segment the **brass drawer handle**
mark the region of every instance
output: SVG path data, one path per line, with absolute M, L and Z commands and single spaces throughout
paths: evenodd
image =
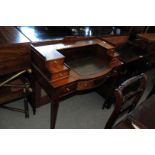
M 57 64 L 58 63 L 55 59 L 54 63 Z
M 58 74 L 61 76 L 59 77 L 63 77 L 63 73 Z
M 87 87 L 89 85 L 86 83 L 85 82 L 84 87 Z
M 70 89 L 68 88 L 66 88 L 66 92 L 70 92 Z

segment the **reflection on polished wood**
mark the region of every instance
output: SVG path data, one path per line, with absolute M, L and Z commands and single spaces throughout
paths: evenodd
M 0 45 L 11 44 L 23 43 L 27 43 L 31 41 L 27 38 L 14 27 L 11 27 L 7 26 L 9 27 L 4 26 L 2 27 L 1 25 L 0 30 Z
M 35 42 L 49 40 L 58 40 L 62 39 L 62 40 L 67 36 L 82 36 L 86 37 L 95 36 L 99 37 L 107 35 L 127 35 L 132 27 L 131 26 L 127 27 L 117 26 L 80 26 L 19 26 L 16 28 L 31 40 L 31 42 Z

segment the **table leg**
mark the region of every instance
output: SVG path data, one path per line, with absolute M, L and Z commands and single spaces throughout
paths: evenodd
M 55 103 L 51 103 L 51 117 L 50 115 L 51 119 L 50 117 L 51 121 L 50 119 L 51 123 L 51 129 L 54 129 L 55 127 L 57 115 L 58 110 L 59 106 L 59 102 Z
M 31 103 L 33 111 L 34 116 L 36 113 L 36 108 L 38 104 L 39 106 L 41 99 L 41 88 L 39 84 L 38 85 L 38 81 L 37 83 L 34 79 L 32 82 L 32 88 Z

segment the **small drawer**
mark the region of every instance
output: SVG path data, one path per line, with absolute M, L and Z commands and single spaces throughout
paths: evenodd
M 51 80 L 54 81 L 66 78 L 69 76 L 69 70 L 65 70 L 57 73 L 52 74 Z
M 47 65 L 49 69 L 55 67 L 59 66 L 63 66 L 64 64 L 64 58 L 60 58 L 62 59 L 59 59 L 47 61 Z
M 90 89 L 94 87 L 94 80 L 89 80 L 85 81 L 79 81 L 78 83 L 77 90 L 85 90 Z
M 78 83 L 77 90 L 85 90 L 94 88 L 99 86 L 103 84 L 110 76 L 111 75 L 106 75 L 106 76 L 94 79 L 85 81 L 79 81 Z
M 64 86 L 61 88 L 60 87 L 59 97 L 62 97 L 70 94 L 76 91 L 77 85 L 78 84 L 74 83 L 72 84 L 71 84 Z

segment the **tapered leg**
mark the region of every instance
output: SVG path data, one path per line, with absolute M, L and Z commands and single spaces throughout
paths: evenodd
M 104 103 L 102 107 L 103 110 L 105 108 L 109 109 L 115 101 L 115 99 L 112 95 L 111 97 L 107 98 Z
M 30 99 L 31 97 L 30 101 L 32 106 L 34 116 L 36 113 L 36 108 L 38 104 L 39 106 L 41 95 L 41 88 L 39 84 L 34 80 L 33 79 L 32 86 L 32 93 Z
M 51 124 L 50 128 L 53 129 L 55 128 L 56 121 L 57 115 L 59 104 L 58 102 L 53 104 L 51 102 L 51 117 L 50 115 L 51 119 L 50 117 L 51 121 L 50 119 L 51 123 L 50 126 Z
M 25 114 L 25 118 L 29 118 L 29 110 L 27 98 L 25 98 L 24 101 L 24 108 Z
M 114 117 L 114 115 L 112 115 L 107 122 L 105 126 L 105 129 L 111 129 L 117 119 L 118 118 Z

